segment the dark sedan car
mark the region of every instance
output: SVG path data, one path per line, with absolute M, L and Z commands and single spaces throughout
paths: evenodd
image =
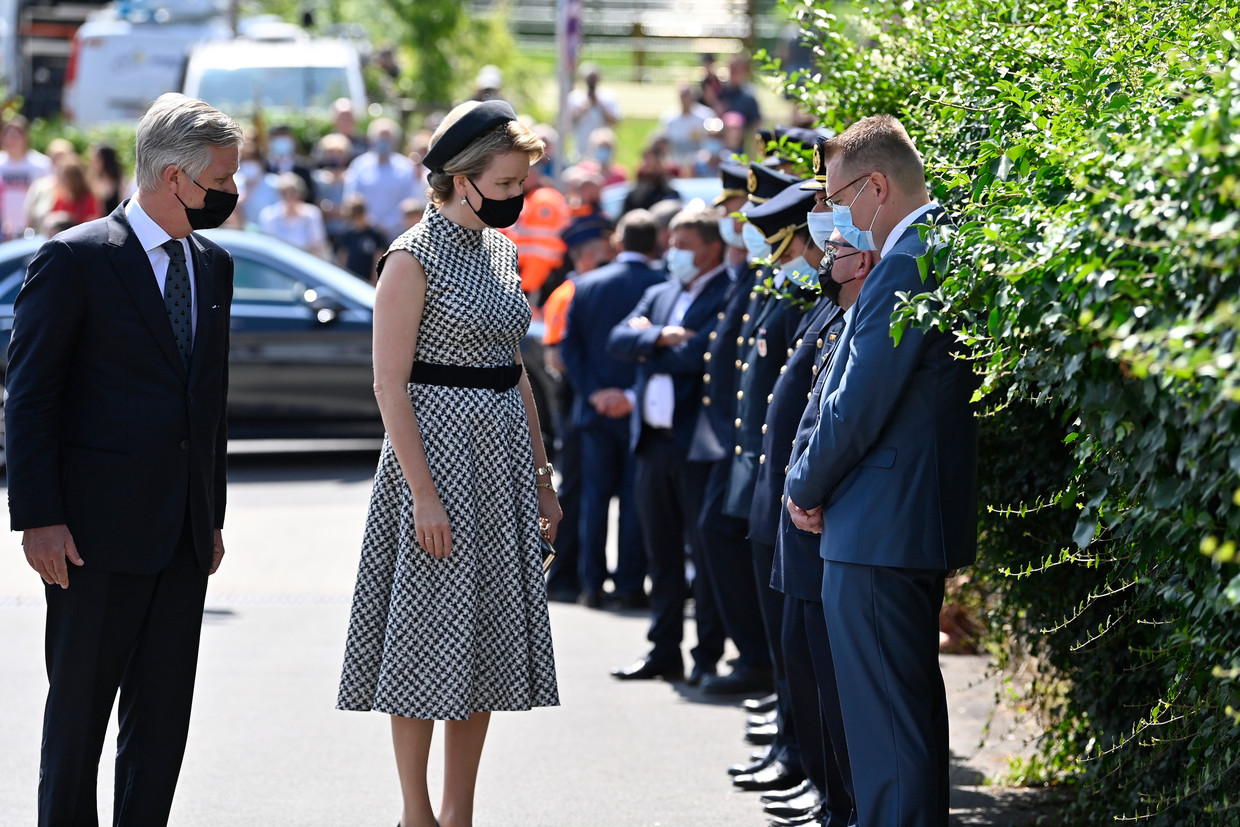
M 235 269 L 230 339 L 229 433 L 231 438 L 382 437 L 383 429 L 372 388 L 371 342 L 375 289 L 337 266 L 262 234 L 220 229 L 203 233 L 233 254 Z M 29 263 L 44 240 L 33 237 L 0 244 L 0 355 L 0 384 L 7 367 L 7 347 L 12 325 L 13 305 Z M 540 332 L 534 329 L 523 347 L 539 409 L 545 416 L 544 430 L 550 431 L 547 376 L 542 371 Z M 3 410 L 0 406 L 0 463 L 3 467 Z

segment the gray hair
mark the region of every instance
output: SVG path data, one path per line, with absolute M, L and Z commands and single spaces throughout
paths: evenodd
M 679 211 L 671 221 L 669 229 L 673 231 L 683 228 L 688 229 L 696 233 L 703 243 L 708 244 L 722 240 L 718 225 L 719 212 L 712 208 L 692 208 Z
M 241 128 L 229 117 L 202 101 L 176 93 L 168 93 L 158 97 L 139 122 L 136 134 L 135 178 L 139 192 L 152 192 L 158 188 L 164 170 L 171 165 L 177 166 L 196 181 L 211 163 L 210 148 L 239 148 L 244 140 Z

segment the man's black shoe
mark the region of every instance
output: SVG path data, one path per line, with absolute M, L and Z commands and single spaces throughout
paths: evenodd
M 736 776 L 731 780 L 735 786 L 743 790 L 752 791 L 787 790 L 795 787 L 802 783 L 806 777 L 802 769 L 789 767 L 781 761 L 775 761 L 770 766 L 750 774 Z
M 636 592 L 618 595 L 614 595 L 611 602 L 611 607 L 621 610 L 646 610 L 650 608 L 650 601 L 648 595 L 643 591 Z
M 717 677 L 714 667 L 709 667 L 696 663 L 685 682 L 688 686 L 696 687 L 701 684 Z
M 599 609 L 603 607 L 604 597 L 602 590 L 587 590 L 580 593 L 577 599 L 577 603 L 582 606 L 593 609 Z
M 771 713 L 760 715 L 751 715 L 746 718 L 746 727 L 754 727 L 777 723 L 777 718 L 776 714 L 773 710 Z
M 733 670 L 730 674 L 713 679 L 705 684 L 703 690 L 704 694 L 713 696 L 738 695 L 769 693 L 773 687 L 773 677 L 771 669 L 756 669 L 742 668 Z
M 748 698 L 741 702 L 741 705 L 744 710 L 752 714 L 764 714 L 774 710 L 777 702 L 777 695 L 773 693 L 761 698 Z
M 766 745 L 772 743 L 778 732 L 778 728 L 776 724 L 771 724 L 761 727 L 751 728 L 746 731 L 744 738 L 746 742 L 758 745 Z
M 613 669 L 610 674 L 620 680 L 643 680 L 662 679 L 668 681 L 678 681 L 684 679 L 684 672 L 683 665 L 672 663 L 658 663 L 647 656 L 626 667 Z
M 764 769 L 772 764 L 776 759 L 775 750 L 768 750 L 762 757 L 752 762 L 745 764 L 739 764 L 730 766 L 727 771 L 730 776 L 748 775 Z
M 782 802 L 791 800 L 811 792 L 817 793 L 812 783 L 807 779 L 805 782 L 787 791 L 766 793 L 761 796 L 760 801 L 764 804 L 775 802 Z
M 764 811 L 769 817 L 784 818 L 799 817 L 809 813 L 821 805 L 821 798 L 815 789 L 811 791 L 783 802 L 772 802 L 764 805 Z

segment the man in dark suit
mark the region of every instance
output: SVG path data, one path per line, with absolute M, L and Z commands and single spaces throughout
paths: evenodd
M 8 375 L 7 446 L 11 528 L 22 531 L 26 558 L 47 584 L 46 660 L 50 686 L 45 708 L 39 791 L 39 825 L 97 825 L 96 778 L 102 744 L 117 690 L 120 696 L 114 815 L 116 825 L 166 824 L 187 737 L 207 577 L 221 565 L 225 494 L 227 358 L 233 267 L 229 253 L 191 230 L 219 226 L 235 206 L 241 130 L 228 117 L 197 100 L 170 93 L 157 100 L 139 123 L 136 138 L 136 195 L 107 217 L 68 230 L 46 243 L 33 260 L 15 306 Z
M 635 383 L 635 363 L 614 358 L 606 352 L 607 339 L 613 327 L 627 317 L 649 288 L 665 282 L 667 274 L 651 265 L 659 233 L 653 217 L 646 209 L 628 212 L 616 227 L 622 250 L 614 261 L 581 277 L 568 309 L 566 332 L 559 351 L 575 392 L 570 424 L 580 432 L 582 479 L 578 552 L 578 576 L 587 605 L 601 606 L 604 582 L 607 578 L 606 545 L 611 497 L 619 497 L 620 510 L 613 598 L 620 608 L 643 609 L 649 605 L 645 589 L 646 557 L 633 498 L 634 461 L 628 440 L 631 406 L 625 393 Z
M 859 121 L 827 145 L 828 202 L 841 240 L 861 250 L 879 251 L 879 258 L 849 315 L 825 382 L 817 423 L 787 476 L 787 508 L 798 529 L 822 532 L 824 618 L 837 677 L 859 823 L 869 825 L 947 825 L 948 815 L 948 734 L 946 700 L 938 659 L 938 619 L 947 571 L 973 562 L 976 550 L 977 425 L 970 401 L 976 382 L 952 333 L 908 327 L 897 346 L 889 329 L 899 293 L 918 294 L 936 286 L 934 238 L 923 240 L 918 225 L 936 222 L 942 211 L 927 197 L 922 160 L 899 121 L 884 115 Z M 929 266 L 924 281 L 918 261 Z
M 630 444 L 636 452 L 635 491 L 647 555 L 652 617 L 648 638 L 653 647 L 648 655 L 611 674 L 622 680 L 660 678 L 674 681 L 685 676 L 682 654 L 686 540 L 695 560 L 701 559 L 702 547 L 697 522 L 708 464 L 686 460 L 702 397 L 704 352 L 729 288 L 717 216 L 713 210 L 684 210 L 672 220 L 668 267 L 671 281 L 649 288 L 635 309 L 610 334 L 607 350 L 614 357 L 638 362 L 632 397 Z M 714 672 L 722 655 L 725 637 L 706 582 L 701 576 L 694 580 L 698 645 L 694 650 L 695 676 Z

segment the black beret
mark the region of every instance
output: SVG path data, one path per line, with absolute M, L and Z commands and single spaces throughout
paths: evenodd
M 441 172 L 445 164 L 468 147 L 473 140 L 494 126 L 516 120 L 516 113 L 508 102 L 498 99 L 493 99 L 480 103 L 472 108 L 442 133 L 423 158 L 423 164 L 432 171 Z
M 748 188 L 747 184 L 749 171 L 747 165 L 729 161 L 720 163 L 719 169 L 722 187 L 722 191 L 712 203 L 717 206 L 729 198 L 740 196 L 744 197 L 748 195 Z
M 801 189 L 801 181 L 798 179 L 765 203 L 752 207 L 746 214 L 746 218 L 760 230 L 769 243 L 777 243 L 797 230 L 807 226 L 807 215 L 814 207 L 814 193 Z
M 800 178 L 794 175 L 780 172 L 773 168 L 752 161 L 749 166 L 748 185 L 749 200 L 755 204 L 762 204 L 778 194 L 791 184 L 800 182 Z

